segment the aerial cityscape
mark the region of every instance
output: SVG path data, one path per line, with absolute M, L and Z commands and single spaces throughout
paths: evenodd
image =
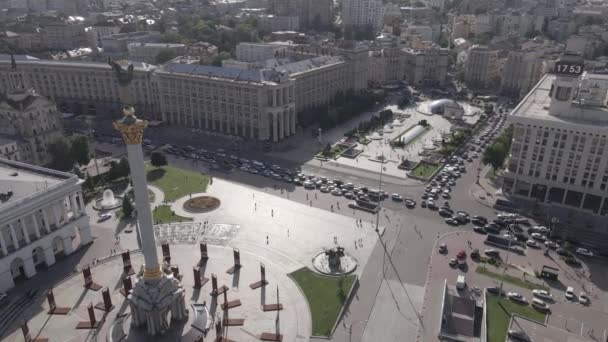
M 51 0 L 0 0 L 0 342 L 88 342 L 319 341 L 608 342 L 608 2 L 599 0 Z

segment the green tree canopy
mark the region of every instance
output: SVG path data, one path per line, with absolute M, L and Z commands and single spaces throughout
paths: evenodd
M 89 144 L 89 140 L 87 136 L 81 135 L 77 135 L 71 139 L 70 153 L 74 161 L 80 165 L 87 165 L 90 161 Z
M 167 164 L 167 159 L 165 155 L 163 153 L 156 151 L 151 154 L 151 158 L 150 161 L 153 166 L 157 168 L 168 165 Z
M 72 155 L 70 152 L 70 146 L 65 138 L 62 137 L 52 142 L 48 145 L 47 150 L 51 157 L 51 162 L 49 166 L 53 169 L 61 171 L 67 171 L 71 170 L 74 164 L 74 160 Z
M 155 59 L 155 63 L 159 65 L 167 62 L 173 59 L 177 56 L 176 52 L 172 49 L 162 49 L 156 56 Z
M 128 218 L 129 218 L 132 216 L 134 209 L 133 204 L 132 204 L 130 199 L 129 196 L 125 196 L 123 199 L 122 206 L 122 211 L 123 217 Z

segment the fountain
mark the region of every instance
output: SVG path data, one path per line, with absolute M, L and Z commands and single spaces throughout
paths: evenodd
M 357 268 L 357 262 L 355 258 L 345 252 L 344 247 L 337 246 L 337 247 L 326 250 L 318 254 L 313 260 L 313 265 L 318 272 L 329 275 L 340 275 L 352 273 Z
M 96 200 L 93 208 L 97 210 L 109 210 L 119 208 L 122 204 L 122 198 L 114 195 L 113 191 L 111 189 L 107 189 L 103 191 L 102 198 Z

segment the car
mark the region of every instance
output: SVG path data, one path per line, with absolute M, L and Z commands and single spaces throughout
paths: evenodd
M 502 289 L 498 286 L 492 286 L 487 288 L 486 287 L 487 292 L 497 295 L 499 295 L 504 296 L 505 294 L 504 290 L 500 290 Z
M 590 301 L 589 297 L 585 292 L 581 292 L 578 299 L 579 303 L 583 304 L 584 305 L 588 305 Z
M 430 201 L 430 199 L 427 203 L 427 208 L 428 208 L 432 210 L 437 210 L 438 208 L 437 204 L 433 201 Z
M 405 199 L 405 206 L 409 208 L 411 208 L 415 207 L 416 203 L 414 200 L 410 199 Z
M 104 213 L 100 215 L 99 214 L 98 222 L 102 222 L 107 220 L 111 218 L 112 218 L 112 214 L 110 213 Z
M 446 199 L 450 199 L 450 194 L 448 193 L 443 192 L 442 195 L 441 193 L 442 198 Z
M 461 259 L 466 259 L 466 252 L 463 250 L 462 250 L 458 252 L 456 256 L 458 259 L 463 260 Z
M 488 220 L 484 217 L 482 216 L 476 215 L 472 217 L 472 220 L 477 220 L 475 221 L 483 222 L 483 224 L 487 224 Z
M 479 259 L 480 255 L 480 253 L 478 249 L 474 249 L 470 254 L 471 258 L 474 259 Z
M 553 300 L 552 294 L 548 292 L 548 291 L 540 289 L 534 289 L 533 291 L 532 289 L 532 294 L 536 297 L 537 297 L 548 300 Z
M 462 270 L 466 270 L 467 266 L 466 260 L 462 259 L 464 260 L 458 260 L 458 268 Z
M 421 196 L 421 199 L 425 200 L 429 198 L 427 197 L 429 197 L 427 193 L 423 193 Z
M 422 208 L 426 208 L 427 206 L 427 202 L 426 200 L 422 200 L 421 202 L 421 206 Z
M 326 193 L 330 192 L 330 189 L 329 188 L 325 186 L 321 186 L 319 189 L 322 193 Z
M 395 201 L 399 202 L 403 201 L 403 197 L 400 195 L 396 193 L 393 193 L 391 196 L 392 200 Z
M 550 306 L 542 300 L 537 298 L 533 298 L 531 303 L 532 307 L 539 311 L 544 312 L 549 312 L 550 310 Z
M 449 261 L 449 266 L 453 267 L 457 266 L 458 262 L 456 258 L 451 258 Z
M 533 230 L 537 232 L 543 233 L 544 234 L 548 232 L 550 230 L 547 227 L 543 226 L 536 226 L 532 227 Z
M 580 261 L 573 257 L 569 256 L 570 257 L 565 257 L 564 260 L 565 263 L 573 267 L 581 267 L 582 263 Z
M 546 240 L 545 243 L 544 243 L 547 248 L 553 249 L 557 249 L 559 246 L 558 244 L 550 240 Z
M 526 243 L 527 246 L 534 248 L 539 248 L 539 246 L 536 241 L 532 240 L 527 240 Z
M 458 220 L 452 217 L 449 217 L 445 219 L 445 223 L 451 225 L 457 225 L 459 224 Z
M 315 184 L 313 182 L 309 181 L 305 181 L 304 183 L 303 181 L 303 185 L 305 189 L 309 189 L 310 190 L 315 188 Z
M 484 254 L 490 257 L 495 258 L 500 258 L 500 252 L 498 250 L 492 249 L 486 249 L 484 252 Z
M 438 212 L 440 216 L 445 217 L 452 218 L 452 211 L 447 208 L 443 207 L 441 208 L 440 208 Z
M 565 294 L 565 298 L 569 300 L 572 300 L 576 298 L 573 287 L 567 287 Z
M 557 254 L 563 256 L 570 256 L 570 251 L 569 253 L 566 249 L 562 248 L 557 248 L 556 251 Z
M 468 221 L 470 217 L 469 214 L 464 211 L 458 211 L 456 212 L 457 216 L 461 217 Z
M 487 234 L 487 233 L 484 227 L 477 226 L 476 225 L 473 229 L 474 232 L 482 234 Z
M 356 196 L 353 192 L 349 191 L 344 194 L 344 196 L 345 198 L 350 199 L 355 199 L 356 197 Z
M 335 196 L 340 196 L 342 195 L 342 191 L 340 189 L 336 188 L 335 189 L 331 191 L 331 194 Z
M 438 249 L 439 251 L 439 253 L 443 254 L 447 253 L 447 245 L 445 243 L 441 243 L 443 244 L 440 244 Z
M 594 255 L 595 254 L 591 251 L 585 248 L 577 248 L 576 251 L 576 253 L 581 255 L 589 257 L 593 257 Z
M 520 304 L 527 305 L 528 303 L 527 299 L 520 294 L 515 292 L 509 292 L 507 295 L 508 298 L 513 301 Z
M 547 238 L 543 235 L 539 233 L 532 233 L 530 236 L 534 239 L 540 241 L 540 242 L 544 242 L 546 239 Z

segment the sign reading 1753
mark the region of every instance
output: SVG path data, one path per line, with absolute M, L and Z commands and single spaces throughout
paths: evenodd
M 563 61 L 559 61 L 557 62 L 556 62 L 554 71 L 559 74 L 570 75 L 575 75 L 577 76 L 582 74 L 583 70 L 583 65 L 579 63 L 574 63 Z

